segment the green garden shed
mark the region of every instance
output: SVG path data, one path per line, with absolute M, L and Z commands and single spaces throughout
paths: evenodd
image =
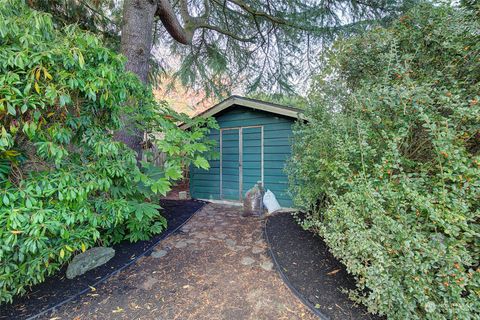
M 292 126 L 297 119 L 302 118 L 300 109 L 238 96 L 233 96 L 197 115 L 204 117 L 214 117 L 219 125 L 220 129 L 211 132 L 210 137 L 217 142 L 217 150 L 220 155 L 220 159 L 210 162 L 211 167 L 208 171 L 196 168 L 190 169 L 190 194 L 192 198 L 213 200 L 242 201 L 246 192 L 258 181 L 262 181 L 265 187 L 273 192 L 282 207 L 293 207 L 292 201 L 288 193 L 288 181 L 284 169 L 287 160 L 291 153 Z

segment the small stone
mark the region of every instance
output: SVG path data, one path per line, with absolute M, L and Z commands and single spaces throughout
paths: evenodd
M 264 250 L 263 248 L 259 247 L 253 247 L 252 252 L 254 254 L 258 254 L 263 252 Z
M 104 264 L 110 260 L 115 254 L 115 250 L 111 248 L 105 247 L 94 247 L 82 253 L 75 256 L 68 266 L 66 273 L 66 276 L 68 279 L 72 279 L 87 272 L 88 271 Z
M 226 241 L 225 239 L 225 243 L 229 246 L 233 246 L 232 247 L 236 245 L 236 241 L 231 239 L 227 239 Z
M 187 245 L 187 243 L 183 241 L 179 241 L 175 244 L 175 248 L 180 248 L 178 249 L 182 248 L 185 248 Z
M 194 237 L 201 239 L 204 239 L 208 237 L 205 233 L 201 232 L 194 234 Z
M 185 241 L 189 244 L 196 244 L 197 242 L 197 241 L 193 239 L 189 239 Z
M 227 235 L 223 233 L 220 233 L 215 236 L 220 239 L 224 239 L 228 236 Z
M 168 253 L 166 250 L 158 250 L 160 251 L 156 251 L 152 252 L 151 256 L 154 258 L 160 258 L 164 256 Z
M 250 265 L 254 263 L 256 261 L 253 258 L 249 257 L 243 257 L 241 261 L 241 264 L 244 265 Z
M 186 200 L 187 198 L 187 192 L 185 191 L 180 191 L 178 194 L 179 199 L 182 200 Z
M 263 261 L 265 262 L 261 263 L 260 267 L 266 271 L 271 271 L 273 267 L 273 263 L 269 261 Z
M 140 283 L 140 288 L 145 289 L 143 290 L 148 290 L 152 289 L 155 284 L 159 282 L 160 281 L 152 277 L 147 277 L 145 281 L 141 284 Z

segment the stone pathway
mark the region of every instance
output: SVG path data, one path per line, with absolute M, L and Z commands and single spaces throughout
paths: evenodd
M 261 221 L 254 218 L 241 218 L 241 208 L 216 204 L 208 204 L 199 212 L 176 234 L 163 241 L 149 257 L 143 257 L 133 266 L 113 277 L 104 284 L 83 296 L 77 301 L 66 304 L 44 319 L 206 319 L 210 320 L 221 319 L 315 319 L 314 315 L 294 296 L 284 284 L 275 270 L 266 250 L 266 244 L 262 236 Z

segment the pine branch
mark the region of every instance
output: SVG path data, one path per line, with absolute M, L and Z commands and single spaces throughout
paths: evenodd
M 217 26 L 205 23 L 200 23 L 195 26 L 198 30 L 200 28 L 212 30 L 232 38 L 238 41 L 245 42 L 253 42 L 257 39 L 256 38 L 255 36 L 249 37 L 248 38 L 242 37 L 228 30 L 221 28 Z
M 201 16 L 195 17 L 191 16 L 189 12 L 187 0 L 179 0 L 179 9 L 180 15 L 185 25 L 186 26 L 182 26 L 176 15 L 174 10 L 169 1 L 170 0 L 158 0 L 157 10 L 156 14 L 160 19 L 171 36 L 177 41 L 183 44 L 190 45 L 192 43 L 194 32 L 198 29 L 207 29 L 212 30 L 242 42 L 253 42 L 256 37 L 243 37 L 231 31 L 212 24 L 208 23 L 208 19 L 210 15 L 210 8 L 207 0 L 204 1 L 204 12 Z

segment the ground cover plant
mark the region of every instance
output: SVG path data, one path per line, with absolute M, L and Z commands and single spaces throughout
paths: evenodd
M 156 103 L 149 88 L 142 84 L 135 75 L 125 72 L 123 57 L 104 47 L 97 36 L 80 30 L 75 26 L 60 28 L 53 23 L 50 15 L 32 10 L 21 1 L 7 0 L 0 3 L 0 226 L 0 303 L 11 301 L 14 295 L 21 294 L 30 286 L 44 280 L 46 276 L 55 272 L 74 255 L 96 245 L 107 245 L 124 240 L 134 241 L 147 239 L 163 230 L 166 222 L 160 213 L 156 198 L 168 191 L 172 181 L 182 178 L 182 169 L 190 163 L 208 169 L 209 142 L 205 142 L 205 135 L 214 124 L 209 120 L 189 120 L 187 116 L 177 114 L 164 105 Z M 115 132 L 123 128 L 127 120 L 130 128 L 145 131 L 149 143 L 168 154 L 168 160 L 162 169 L 144 162 L 140 165 L 134 151 L 115 139 Z M 193 130 L 186 132 L 177 128 L 177 122 L 193 121 Z
M 333 253 L 357 279 L 358 289 L 350 293 L 352 298 L 366 305 L 371 312 L 383 314 L 393 319 L 478 319 L 480 307 L 480 248 L 479 244 L 480 194 L 480 24 L 478 3 L 470 2 L 461 7 L 440 4 L 419 6 L 404 15 L 387 28 L 376 28 L 363 35 L 339 41 L 322 57 L 324 66 L 313 82 L 310 94 L 312 105 L 305 110 L 310 123 L 298 125 L 295 130 L 293 152 L 288 168 L 292 191 L 297 205 L 306 210 L 308 216 L 300 222 L 324 238 Z

